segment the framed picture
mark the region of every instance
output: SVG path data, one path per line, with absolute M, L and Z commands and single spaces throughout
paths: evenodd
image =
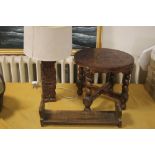
M 95 47 L 99 46 L 99 42 L 102 40 L 98 38 L 98 36 L 99 34 L 101 38 L 101 27 L 93 26 L 73 26 L 72 29 L 72 41 L 73 39 L 72 45 L 73 49 L 77 49 L 90 48 L 97 48 Z
M 24 31 L 23 26 L 0 26 L 0 54 L 23 54 L 23 35 Z
M 79 49 L 86 48 L 100 48 L 102 43 L 102 26 L 73 26 L 72 29 L 72 35 L 73 41 L 72 45 L 73 49 L 73 53 Z M 22 26 L 0 26 L 0 54 L 6 54 L 11 55 L 15 54 L 19 55 L 24 54 L 23 51 L 23 47 L 24 31 L 24 27 Z

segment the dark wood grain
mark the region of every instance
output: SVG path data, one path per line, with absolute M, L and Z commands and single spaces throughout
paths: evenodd
M 120 125 L 116 118 L 119 117 L 116 112 L 110 111 L 89 111 L 91 112 L 85 111 L 47 111 L 46 109 L 45 114 L 44 125 L 53 124 L 101 124 L 118 125 L 118 126 Z
M 78 74 L 77 83 L 76 83 L 78 88 L 77 92 L 78 96 L 82 95 L 83 93 L 84 79 L 84 74 L 83 67 L 78 67 Z
M 51 61 L 42 61 L 41 64 L 41 71 L 42 87 L 42 94 L 40 106 L 39 110 L 40 118 L 41 125 L 43 126 L 44 123 L 43 123 L 45 116 L 45 103 L 48 102 L 52 102 L 56 101 L 56 91 L 55 93 L 56 85 L 56 75 L 55 66 L 55 62 Z
M 86 93 L 85 94 L 85 98 L 83 100 L 84 106 L 85 104 L 85 109 L 83 110 L 87 111 L 91 110 L 90 107 L 93 101 L 91 97 L 92 95 L 92 89 L 91 88 L 94 81 L 94 75 L 87 66 L 85 69 L 84 67 L 85 77 L 85 86 L 86 90 L 85 88 Z
M 55 91 L 56 87 L 56 75 L 55 66 L 55 62 L 43 61 L 41 63 L 41 70 L 42 86 L 42 96 L 43 102 L 47 102 L 56 101 L 56 95 Z
M 86 49 L 80 50 L 80 51 L 76 53 L 74 59 L 76 63 L 80 66 L 84 67 L 88 67 L 92 69 L 95 73 L 95 71 L 99 73 L 99 72 L 103 73 L 104 72 L 110 72 L 108 71 L 115 72 L 125 72 L 131 68 L 133 66 L 134 62 L 134 58 L 130 55 L 127 53 L 117 50 L 103 48 L 93 49 L 88 48 Z

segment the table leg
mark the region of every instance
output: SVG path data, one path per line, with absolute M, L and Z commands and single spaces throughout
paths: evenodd
M 109 73 L 109 80 L 108 81 L 110 85 L 110 91 L 113 91 L 113 87 L 115 83 L 115 74 L 113 73 Z
M 90 107 L 93 101 L 92 95 L 92 91 L 91 87 L 93 83 L 94 79 L 94 75 L 90 70 L 89 68 L 85 68 L 85 76 L 86 80 L 85 78 L 86 86 L 86 92 L 85 96 L 83 100 L 84 106 L 85 104 L 85 109 L 83 110 L 87 111 L 91 110 Z
M 115 104 L 116 118 L 117 123 L 118 127 L 122 127 L 122 110 L 120 101 L 117 101 Z
M 78 67 L 78 74 L 77 85 L 77 89 L 78 87 L 77 93 L 79 96 L 83 94 L 84 78 L 84 72 L 83 67 Z
M 128 99 L 128 89 L 130 77 L 130 73 L 124 73 L 123 77 L 122 86 L 122 91 L 120 101 L 121 99 L 121 106 L 124 111 L 126 108 L 126 103 Z

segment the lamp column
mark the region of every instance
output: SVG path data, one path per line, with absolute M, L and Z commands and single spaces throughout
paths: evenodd
M 55 65 L 55 61 L 42 61 L 41 64 L 41 69 L 42 85 L 42 99 L 44 103 L 47 102 L 51 102 L 56 101 L 56 91 L 55 93 L 56 85 L 56 76 Z

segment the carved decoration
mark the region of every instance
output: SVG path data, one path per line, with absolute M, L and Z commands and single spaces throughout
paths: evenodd
M 121 99 L 121 106 L 123 110 L 126 109 L 126 103 L 128 99 L 128 89 L 130 78 L 130 72 L 128 73 L 124 73 L 122 84 L 122 91 L 120 101 Z
M 43 102 L 47 102 L 56 101 L 56 95 L 55 91 L 56 87 L 56 78 L 55 74 L 56 76 L 55 65 L 54 67 L 55 63 L 56 62 L 50 62 L 42 61 L 41 64 L 41 69 L 42 85 L 42 98 Z
M 76 83 L 78 88 L 77 93 L 79 96 L 83 94 L 84 78 L 84 74 L 83 67 L 79 67 L 78 65 L 78 76 L 77 83 Z
M 94 75 L 92 71 L 91 73 L 91 71 L 87 66 L 84 70 L 85 74 L 85 82 L 86 90 L 85 88 L 86 93 L 84 99 L 83 100 L 84 106 L 85 104 L 85 109 L 83 110 L 90 110 L 90 107 L 92 103 L 93 99 L 91 98 L 92 94 L 92 89 L 91 88 L 94 81 Z

